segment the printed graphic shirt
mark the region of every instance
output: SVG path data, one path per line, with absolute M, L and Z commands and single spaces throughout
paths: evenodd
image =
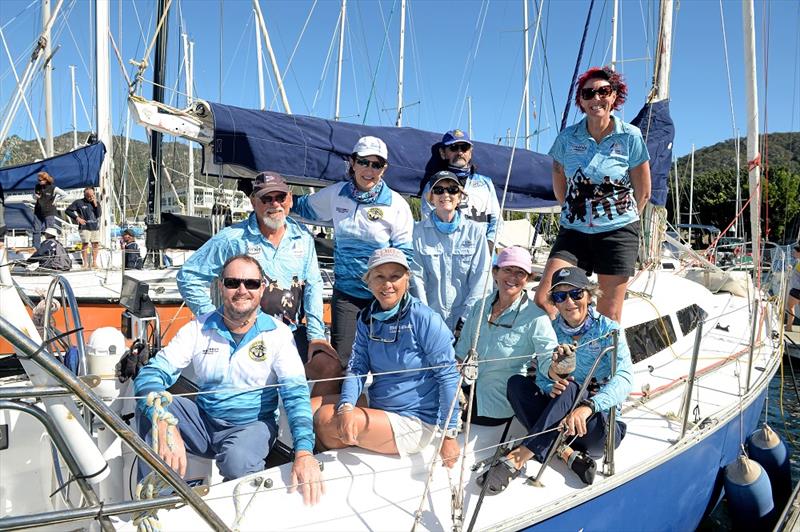
M 276 421 L 278 410 L 278 394 L 283 402 L 296 450 L 313 450 L 315 440 L 308 387 L 303 366 L 294 344 L 292 333 L 288 327 L 260 311 L 254 325 L 237 343 L 224 323 L 221 308 L 184 325 L 169 344 L 165 347 L 141 369 L 134 382 L 135 394 L 141 396 L 167 389 L 177 381 L 182 369 L 192 365 L 201 393 L 195 397 L 199 408 L 209 416 L 237 425 L 243 425 L 258 420 Z M 151 414 L 144 399 L 138 399 L 138 408 L 146 415 Z
M 549 153 L 563 167 L 567 182 L 565 202 L 562 206 L 560 221 L 562 227 L 586 233 L 602 233 L 623 227 L 639 219 L 629 171 L 649 160 L 649 154 L 640 130 L 612 115 L 615 129 L 598 144 L 588 132 L 586 117 L 578 123 L 563 130 L 559 135 Z
M 409 263 L 413 261 L 412 237 L 413 219 L 410 208 L 402 196 L 385 185 L 374 202 L 362 205 L 350 197 L 347 191 L 348 182 L 339 182 L 312 194 L 295 197 L 292 211 L 307 220 L 327 222 L 332 222 L 335 231 L 334 260 L 335 288 L 353 297 L 370 300 L 373 296 L 362 279 L 369 258 L 376 249 L 394 247 L 403 251 Z
M 496 242 L 496 235 L 501 222 L 501 211 L 494 184 L 490 178 L 482 174 L 474 173 L 462 183 L 467 197 L 462 196 L 462 200 L 459 208 L 463 216 L 484 226 L 487 240 Z M 423 219 L 428 218 L 433 210 L 433 206 L 427 200 L 431 185 L 430 181 L 423 190 L 421 201 L 421 210 Z

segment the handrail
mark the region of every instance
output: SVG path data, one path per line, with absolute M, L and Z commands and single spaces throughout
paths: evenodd
M 684 437 L 688 426 L 688 420 L 691 404 L 691 397 L 693 390 L 697 366 L 704 321 L 698 320 L 690 369 L 687 379 L 687 387 L 686 394 L 682 408 L 682 418 L 681 439 Z
M 0 334 L 14 346 L 20 356 L 33 362 L 66 386 L 93 413 L 98 417 L 148 465 L 164 478 L 167 483 L 215 530 L 231 530 L 201 497 L 190 488 L 179 474 L 164 462 L 162 458 L 133 431 L 86 385 L 50 354 L 43 350 L 6 319 L 0 316 Z
M 616 444 L 616 415 L 617 405 L 612 405 L 609 410 L 607 436 L 604 463 L 605 475 L 610 476 L 615 474 L 615 465 L 614 456 Z M 610 368 L 610 372 L 612 376 L 616 373 L 617 367 L 617 359 L 616 355 L 611 358 Z M 617 352 L 619 339 L 618 334 L 613 334 L 612 339 L 615 354 Z

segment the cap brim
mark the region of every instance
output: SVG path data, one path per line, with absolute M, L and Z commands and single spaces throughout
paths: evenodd
M 366 150 L 364 151 L 360 151 L 354 152 L 357 156 L 362 157 L 375 156 L 379 157 L 385 161 L 389 161 L 386 155 L 378 152 L 375 150 Z
M 280 192 L 289 193 L 290 191 L 287 185 L 275 185 L 273 186 L 267 186 L 255 189 L 250 196 L 252 198 L 258 198 L 268 193 L 273 192 Z
M 458 139 L 454 139 L 446 142 L 442 142 L 442 145 L 447 146 L 448 146 L 459 143 L 465 143 L 471 145 L 469 146 L 473 146 L 473 142 L 470 140 Z
M 581 283 L 578 284 L 566 281 L 560 281 L 553 285 L 552 285 L 550 290 L 551 292 L 557 287 L 561 285 L 565 285 L 570 286 L 576 288 L 586 288 L 590 285 Z

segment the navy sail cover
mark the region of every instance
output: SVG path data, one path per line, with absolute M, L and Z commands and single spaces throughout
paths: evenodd
M 420 195 L 426 178 L 440 169 L 438 147 L 442 134 L 407 128 L 358 125 L 305 116 L 247 109 L 211 102 L 214 124 L 214 141 L 208 149 L 213 149 L 213 154 L 205 154 L 204 161 L 211 155 L 216 165 L 238 165 L 256 172 L 268 170 L 278 172 L 288 177 L 309 178 L 333 183 L 347 179 L 347 161 L 356 142 L 360 137 L 369 135 L 379 137 L 388 145 L 389 165 L 384 179 L 393 190 L 406 195 Z M 552 160 L 549 156 L 518 148 L 515 152 L 505 207 L 512 209 L 532 209 L 557 205 L 552 190 Z M 478 172 L 492 178 L 501 201 L 512 150 L 508 147 L 474 141 L 474 162 Z
M 0 169 L 0 184 L 6 193 L 13 192 L 32 191 L 37 183 L 37 173 L 44 171 L 51 175 L 55 180 L 55 185 L 61 189 L 83 188 L 89 186 L 98 186 L 99 182 L 100 169 L 107 149 L 102 142 L 96 142 L 79 148 L 67 153 L 31 163 L 7 167 Z
M 674 125 L 670 115 L 668 99 L 656 102 L 646 104 L 631 122 L 631 123 L 640 129 L 645 140 L 650 157 L 650 167 L 652 188 L 650 202 L 659 206 L 665 206 L 669 189 L 669 177 L 672 164 L 672 149 L 675 132 Z

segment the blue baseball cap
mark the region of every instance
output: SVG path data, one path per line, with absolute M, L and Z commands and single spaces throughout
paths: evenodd
M 445 133 L 442 139 L 442 145 L 447 146 L 457 143 L 465 143 L 471 145 L 473 144 L 470 139 L 469 135 L 465 131 L 458 129 L 453 129 Z

